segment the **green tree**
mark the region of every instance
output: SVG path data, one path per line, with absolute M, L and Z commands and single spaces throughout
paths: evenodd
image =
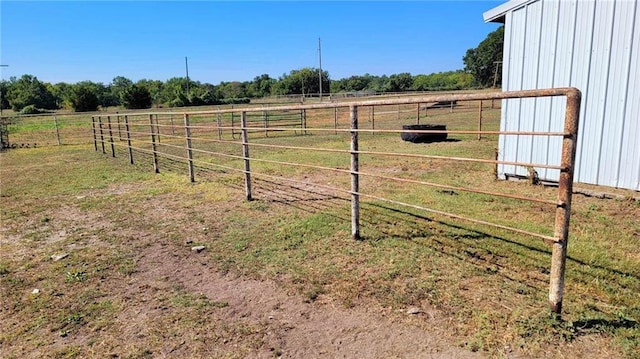
M 152 99 L 151 95 L 149 91 L 146 87 L 135 85 L 137 84 L 132 84 L 120 91 L 120 101 L 125 108 L 130 109 L 139 109 L 150 108 L 152 104 Z
M 72 86 L 71 95 L 69 99 L 71 105 L 75 112 L 81 112 L 96 111 L 100 104 L 97 91 L 95 84 L 89 81 L 83 81 Z
M 50 92 L 54 95 L 57 107 L 60 108 L 68 108 L 72 109 L 73 107 L 71 101 L 73 94 L 73 85 L 63 82 L 55 84 L 49 87 Z
M 496 66 L 499 66 L 496 61 L 502 61 L 503 55 L 504 33 L 504 25 L 489 34 L 485 39 L 479 44 L 477 48 L 468 49 L 463 58 L 465 66 L 465 70 L 473 75 L 477 84 L 484 87 L 489 87 L 493 85 Z M 501 74 L 498 70 L 498 76 L 495 83 L 501 84 Z
M 403 92 L 411 90 L 413 82 L 413 78 L 410 73 L 402 73 L 398 74 L 394 74 L 389 77 L 389 85 L 385 92 Z
M 159 106 L 167 101 L 162 97 L 164 84 L 163 81 L 155 80 L 142 79 L 135 83 L 137 85 L 146 88 L 149 92 L 151 96 L 152 100 L 152 105 Z
M 32 105 L 39 109 L 56 109 L 56 103 L 55 98 L 52 93 L 48 90 L 46 84 L 38 80 L 36 76 L 24 74 L 19 80 L 13 77 L 10 79 L 7 94 L 7 98 L 11 108 L 15 111 L 19 111 L 28 105 Z
M 219 92 L 222 96 L 220 97 L 223 99 L 236 99 L 241 98 L 248 97 L 247 88 L 247 84 L 242 82 L 236 81 L 230 82 L 221 82 L 218 86 Z
M 304 68 L 297 70 L 293 70 L 288 74 L 281 76 L 274 88 L 275 93 L 283 95 L 296 94 L 318 94 L 320 90 L 320 82 L 319 73 L 317 68 Z M 322 83 L 323 93 L 329 92 L 330 81 L 328 71 L 322 71 Z
M 272 89 L 275 84 L 276 84 L 277 80 L 273 79 L 267 74 L 262 74 L 262 75 L 255 77 L 252 82 L 248 86 L 248 93 L 249 97 L 265 97 L 271 95 Z

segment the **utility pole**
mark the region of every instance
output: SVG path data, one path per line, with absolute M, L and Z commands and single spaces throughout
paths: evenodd
M 185 55 L 185 59 L 186 77 L 187 82 L 186 86 L 187 98 L 189 94 L 189 82 L 188 65 L 188 60 L 186 56 Z
M 3 93 L 3 88 L 4 87 L 0 86 L 0 118 L 2 117 L 3 103 L 2 105 Z M 0 67 L 7 67 L 10 65 L 4 65 L 0 64 Z M 0 82 L 2 82 L 2 76 L 0 76 Z M 1 71 L 0 73 L 1 75 Z
M 321 103 L 322 101 L 322 68 L 321 49 L 321 40 L 322 39 L 318 38 L 318 46 L 319 66 L 319 99 Z

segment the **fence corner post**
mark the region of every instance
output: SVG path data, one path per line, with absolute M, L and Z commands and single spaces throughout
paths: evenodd
M 581 92 L 576 89 L 570 89 L 567 95 L 564 129 L 565 134 L 562 145 L 561 170 L 558 191 L 558 201 L 555 218 L 554 237 L 558 240 L 553 244 L 550 276 L 549 303 L 552 311 L 559 319 L 562 311 L 563 297 L 569 226 L 570 221 L 576 148 L 581 100 Z

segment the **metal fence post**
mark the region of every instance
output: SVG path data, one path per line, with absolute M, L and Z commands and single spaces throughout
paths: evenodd
M 158 114 L 156 114 L 155 117 L 155 130 L 157 138 L 157 143 L 160 144 L 161 142 L 161 131 L 158 120 Z
M 109 140 L 111 148 L 112 156 L 112 157 L 116 157 L 115 154 L 115 148 L 114 144 L 112 128 L 111 121 L 111 117 L 109 116 L 107 116 L 108 129 L 109 133 Z
M 374 132 L 372 132 L 372 135 L 375 135 L 375 105 L 372 105 L 371 108 L 371 116 L 372 126 L 372 130 L 374 130 Z
M 195 178 L 193 160 L 191 134 L 189 122 L 189 115 L 184 113 L 184 119 L 185 133 L 187 148 L 187 152 L 189 168 L 189 174 L 190 182 L 195 182 Z
M 216 118 L 217 126 L 218 140 L 221 140 L 222 136 L 222 128 L 221 130 L 222 124 L 222 113 L 217 113 L 217 120 Z M 219 108 L 218 109 L 219 111 Z
M 95 122 L 95 117 L 93 116 L 91 117 L 92 123 L 92 130 L 93 136 L 94 148 L 96 152 L 98 151 L 97 144 L 97 138 Z
M 159 173 L 158 161 L 156 149 L 156 139 L 154 126 L 153 119 L 153 114 L 149 115 L 149 119 L 150 131 L 152 143 L 152 155 L 153 159 L 154 171 L 155 173 Z
M 173 113 L 170 113 L 170 122 L 172 135 L 175 135 L 174 122 L 173 117 Z
M 358 158 L 358 110 L 357 106 L 350 106 L 350 118 L 351 140 L 350 150 L 351 156 L 351 213 L 352 237 L 355 241 L 360 239 L 360 230 L 359 221 L 360 213 L 359 198 L 359 184 L 358 171 L 359 167 Z
M 127 136 L 127 143 L 129 158 L 130 164 L 134 164 L 133 154 L 132 149 L 131 143 L 130 130 L 128 118 L 128 114 L 124 116 L 126 134 Z
M 244 163 L 245 183 L 246 199 L 249 201 L 252 201 L 251 180 L 250 162 L 249 155 L 248 132 L 247 126 L 246 111 L 241 111 L 241 130 L 242 144 Z
M 307 132 L 306 130 L 307 128 L 307 120 L 306 109 L 304 109 L 302 110 L 303 114 L 303 125 L 304 133 L 306 136 Z
M 106 154 L 104 142 L 103 126 L 101 118 L 101 116 L 98 116 L 99 128 L 100 134 L 100 138 L 102 150 L 103 155 L 104 154 Z
M 483 103 L 483 101 L 481 100 L 479 101 L 478 116 L 478 130 L 479 132 L 477 136 L 477 140 L 481 140 L 481 136 L 482 137 L 480 132 L 482 131 L 482 115 L 483 107 L 482 109 Z
M 263 119 L 265 131 L 265 137 L 268 137 L 268 115 L 267 111 L 263 111 Z
M 418 103 L 417 106 L 417 119 L 416 123 L 419 124 L 420 124 L 420 103 Z
M 338 135 L 337 134 L 338 118 L 338 107 L 334 107 L 334 134 Z
M 54 115 L 53 117 L 54 121 L 54 124 L 56 132 L 57 144 L 59 147 L 61 144 L 60 135 L 58 123 L 57 118 L 58 117 Z
M 234 136 L 236 135 L 235 130 L 235 113 L 233 112 L 231 112 L 231 125 L 232 139 L 233 139 L 237 138 Z M 233 104 L 232 107 L 230 108 L 233 108 Z
M 122 141 L 121 124 L 119 112 L 116 112 L 117 125 L 118 131 L 118 137 L 119 141 Z
M 562 146 L 561 171 L 559 180 L 558 199 L 555 221 L 554 236 L 557 240 L 552 246 L 552 259 L 550 275 L 550 281 L 549 300 L 552 311 L 559 317 L 562 310 L 562 304 L 568 240 L 568 232 L 570 219 L 576 147 L 581 99 L 581 92 L 576 89 L 572 89 L 567 95 L 564 130 L 565 134 Z

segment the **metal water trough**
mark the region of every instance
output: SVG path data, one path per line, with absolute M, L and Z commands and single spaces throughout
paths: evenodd
M 414 143 L 428 143 L 433 142 L 446 141 L 447 137 L 447 132 L 438 132 L 434 133 L 432 132 L 409 132 L 412 131 L 446 131 L 446 125 L 424 124 L 414 124 L 412 125 L 403 125 L 403 131 L 401 135 L 402 140 Z

